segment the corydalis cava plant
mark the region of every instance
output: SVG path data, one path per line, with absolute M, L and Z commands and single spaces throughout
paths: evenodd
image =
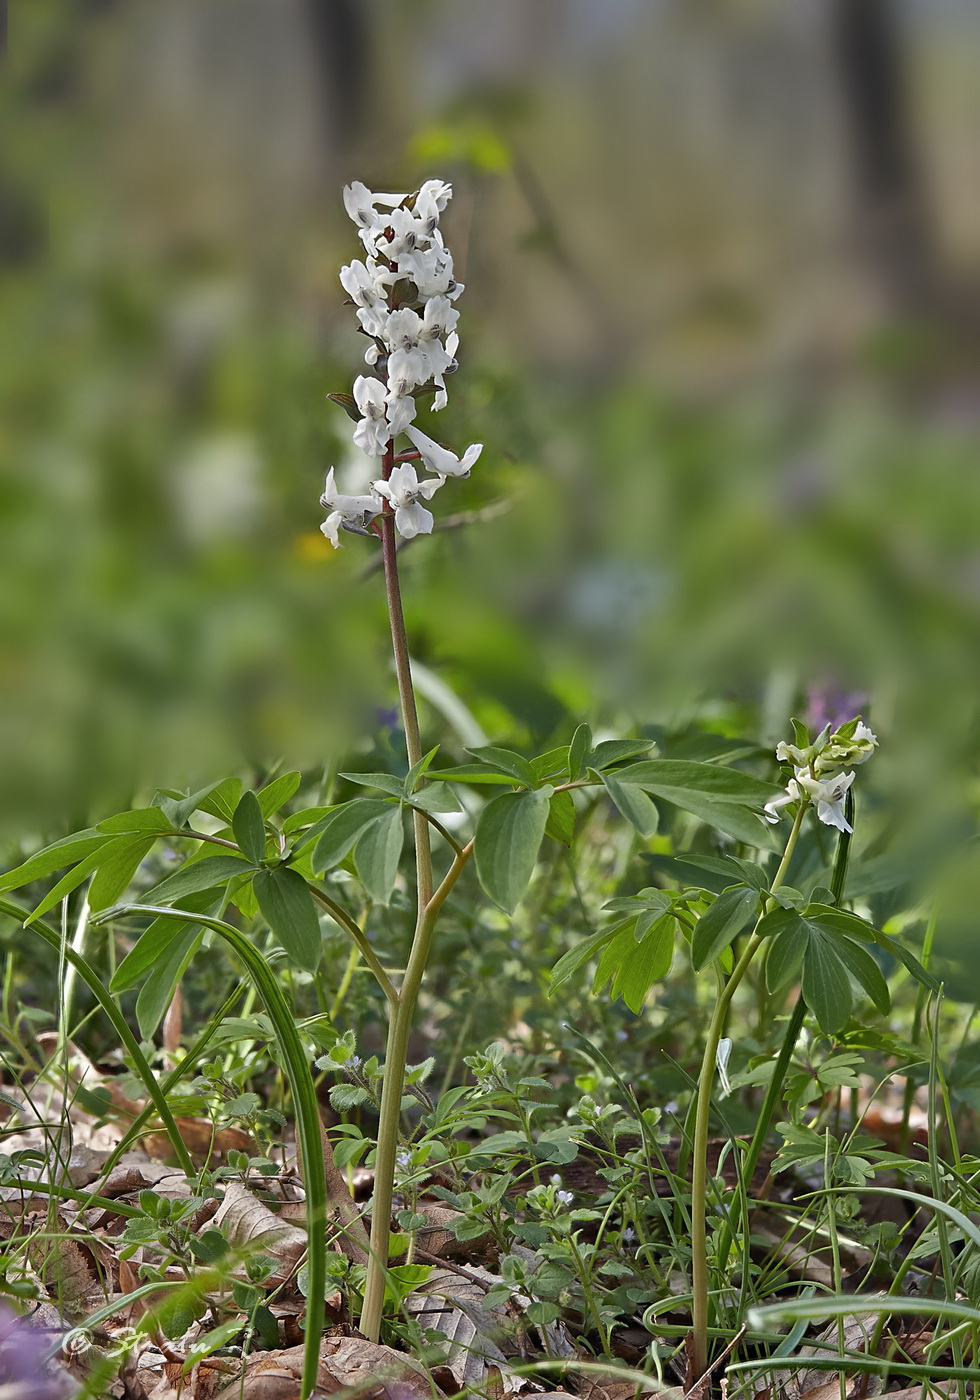
M 767 820 L 776 824 L 782 807 L 803 801 L 812 802 L 820 821 L 849 834 L 853 829 L 845 816 L 845 801 L 856 774 L 843 771 L 849 765 L 855 766 L 865 762 L 873 753 L 878 741 L 873 732 L 858 716 L 831 734 L 829 723 L 813 743 L 804 745 L 781 742 L 776 748 L 776 757 L 781 763 L 792 764 L 795 776 L 788 783 L 784 794 L 764 806 Z
M 431 397 L 434 412 L 447 403 L 445 376 L 456 369 L 458 311 L 453 304 L 464 289 L 454 278 L 452 256 L 443 241 L 439 219 L 451 196 L 451 185 L 432 178 L 413 194 L 374 194 L 358 181 L 344 188 L 344 206 L 358 228 L 366 256 L 343 267 L 339 280 L 353 303 L 360 328 L 370 341 L 364 359 L 372 372 L 355 378 L 350 400 L 337 396 L 355 419 L 354 444 L 369 457 L 381 458 L 381 471 L 365 493 L 340 492 L 331 467 L 320 503 L 329 512 L 320 529 L 336 548 L 341 529 L 361 534 L 376 533 L 379 516 L 393 514 L 395 530 L 406 540 L 433 531 L 434 517 L 426 505 L 449 477 L 466 477 L 482 451 L 482 444 L 471 444 L 460 458 L 414 426 L 418 397 Z M 413 448 L 396 457 L 393 443 L 403 433 L 412 441 Z M 419 477 L 416 462 L 433 475 Z

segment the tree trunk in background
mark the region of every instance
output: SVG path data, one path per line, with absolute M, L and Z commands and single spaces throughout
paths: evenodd
M 857 238 L 872 275 L 877 279 L 887 310 L 897 316 L 923 316 L 938 311 L 939 292 L 935 243 L 913 135 L 908 87 L 905 76 L 900 36 L 893 0 L 831 0 L 829 14 L 833 54 L 839 76 L 843 113 L 850 150 Z
M 369 20 L 362 0 L 305 0 L 323 107 L 323 117 L 332 149 L 342 155 L 343 145 L 356 139 L 362 130 L 370 59 Z

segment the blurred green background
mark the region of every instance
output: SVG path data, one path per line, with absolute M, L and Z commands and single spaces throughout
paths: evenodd
M 443 529 L 404 551 L 406 605 L 415 653 L 474 710 L 490 738 L 542 744 L 586 715 L 598 723 L 683 723 L 729 705 L 752 706 L 768 741 L 814 687 L 870 694 L 887 786 L 913 806 L 974 772 L 980 585 L 980 150 L 980 9 L 966 0 L 78 0 L 12 0 L 7 17 L 0 190 L 0 382 L 3 494 L 0 814 L 4 833 L 57 835 L 159 785 L 200 785 L 242 765 L 316 766 L 372 732 L 395 696 L 386 661 L 383 601 L 369 543 L 352 537 L 336 555 L 318 533 L 323 474 L 348 456 L 349 422 L 324 398 L 359 373 L 362 346 L 336 274 L 360 249 L 339 199 L 343 182 L 407 190 L 433 174 L 455 183 L 445 231 L 463 281 L 460 370 L 433 432 L 456 447 L 486 443 L 477 471 L 439 496 Z

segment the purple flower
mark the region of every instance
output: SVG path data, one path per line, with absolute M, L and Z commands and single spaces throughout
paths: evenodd
M 808 704 L 805 720 L 812 732 L 818 733 L 829 723 L 832 733 L 868 708 L 869 697 L 866 691 L 847 692 L 834 682 L 827 680 L 809 687 L 807 692 Z
M 50 1338 L 45 1329 L 33 1325 L 27 1320 L 15 1314 L 6 1305 L 0 1304 L 0 1386 L 5 1400 L 63 1400 L 73 1392 L 74 1387 L 66 1373 L 45 1367 L 44 1358 Z

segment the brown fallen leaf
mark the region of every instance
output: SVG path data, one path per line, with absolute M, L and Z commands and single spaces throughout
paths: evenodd
M 267 1282 L 272 1287 L 286 1281 L 295 1272 L 307 1249 L 307 1233 L 296 1225 L 281 1220 L 242 1183 L 233 1182 L 226 1189 L 224 1199 L 207 1228 L 218 1229 L 233 1245 L 242 1246 L 254 1245 L 277 1262 L 277 1269 Z
M 352 1337 L 332 1338 L 323 1339 L 316 1388 L 328 1396 L 344 1389 L 359 1400 L 432 1400 L 432 1388 L 424 1370 L 418 1363 L 388 1347 Z M 248 1359 L 243 1376 L 223 1388 L 214 1400 L 298 1400 L 303 1364 L 303 1348 L 298 1346 L 281 1351 L 258 1353 Z

